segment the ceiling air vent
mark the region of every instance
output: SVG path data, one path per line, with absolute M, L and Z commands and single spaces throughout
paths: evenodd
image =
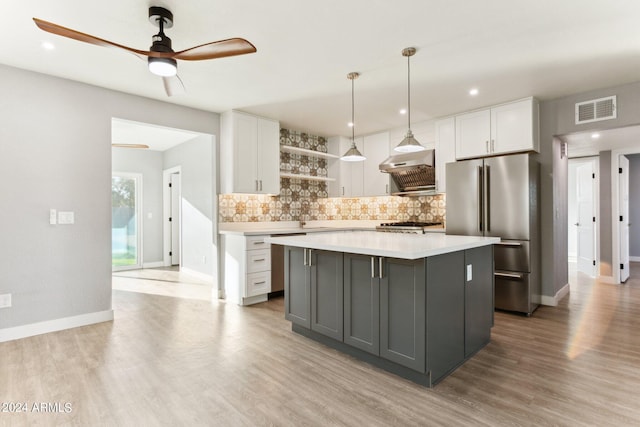
M 616 108 L 616 95 L 578 103 L 575 104 L 575 124 L 581 124 L 604 120 L 614 119 L 617 117 Z

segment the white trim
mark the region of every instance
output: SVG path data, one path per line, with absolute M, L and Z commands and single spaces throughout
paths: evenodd
M 632 262 L 640 262 L 640 257 L 636 256 L 630 256 L 629 259 Z
M 163 200 L 163 266 L 172 266 L 171 259 L 169 255 L 169 249 L 171 246 L 171 225 L 167 219 L 170 215 L 171 209 L 171 195 L 169 189 L 170 175 L 174 173 L 179 173 L 182 177 L 181 166 L 177 166 L 163 170 L 163 191 L 162 189 Z M 180 221 L 182 217 L 180 214 Z
M 144 269 L 153 268 L 159 268 L 164 266 L 164 262 L 162 261 L 155 261 L 157 262 L 152 262 L 144 263 L 143 266 Z
M 549 296 L 541 295 L 541 304 L 548 306 L 557 306 L 559 302 L 567 295 L 569 294 L 570 288 L 569 282 L 567 283 L 553 296 Z
M 209 281 L 211 285 L 212 287 L 214 283 L 214 279 L 213 275 L 211 275 L 197 271 L 192 269 L 180 267 L 180 272 L 193 276 L 202 280 Z
M 89 313 L 75 316 L 41 322 L 20 326 L 10 328 L 0 329 L 0 342 L 10 341 L 29 337 L 88 325 L 110 321 L 114 320 L 114 314 L 113 310 L 105 310 L 107 311 Z

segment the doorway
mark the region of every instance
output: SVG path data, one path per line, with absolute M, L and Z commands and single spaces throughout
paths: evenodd
M 142 175 L 138 174 L 119 172 L 113 172 L 111 189 L 112 203 L 112 270 L 116 271 L 136 269 L 142 268 L 142 230 L 141 223 L 142 201 Z
M 163 194 L 164 242 L 163 246 L 164 260 L 164 266 L 181 266 L 182 242 L 182 197 L 181 193 L 182 189 L 181 184 L 181 167 L 177 166 L 163 171 Z
M 568 194 L 569 198 L 568 207 L 569 226 L 568 231 L 568 257 L 570 262 L 575 262 L 577 271 L 592 277 L 596 277 L 597 273 L 598 258 L 597 254 L 598 218 L 596 211 L 599 204 L 598 190 L 599 184 L 598 170 L 599 164 L 597 157 L 586 157 L 588 158 L 570 159 L 568 167 Z

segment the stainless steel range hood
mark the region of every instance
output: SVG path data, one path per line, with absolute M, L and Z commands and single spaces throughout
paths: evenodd
M 435 150 L 424 150 L 421 151 L 391 156 L 379 165 L 380 172 L 390 173 L 393 182 L 391 194 L 401 196 L 435 195 Z

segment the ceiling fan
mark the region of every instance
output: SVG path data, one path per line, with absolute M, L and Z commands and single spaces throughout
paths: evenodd
M 177 52 L 172 49 L 171 39 L 164 34 L 164 29 L 173 27 L 173 14 L 165 8 L 152 6 L 149 10 L 149 21 L 159 28 L 159 32 L 152 37 L 152 45 L 149 51 L 140 50 L 122 45 L 36 18 L 32 18 L 39 28 L 50 33 L 95 45 L 119 49 L 131 53 L 144 60 L 148 61 L 149 70 L 153 73 L 162 77 L 166 94 L 170 96 L 185 92 L 184 86 L 177 74 L 177 59 L 190 61 L 214 59 L 257 52 L 255 46 L 243 38 L 233 38 L 211 42 Z

